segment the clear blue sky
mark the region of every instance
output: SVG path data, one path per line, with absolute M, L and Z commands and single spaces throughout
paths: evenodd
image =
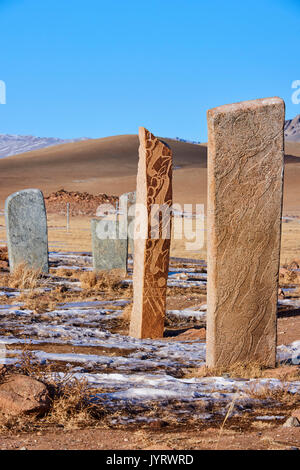
M 299 42 L 300 38 L 300 0 L 216 0 L 212 1 L 190 0 L 150 0 L 146 2 L 138 0 L 0 0 L 0 34 L 1 46 L 0 79 L 5 81 L 7 88 L 7 105 L 0 105 L 0 133 L 23 134 L 68 138 L 84 136 L 99 137 L 119 134 L 136 133 L 140 125 L 147 127 L 156 135 L 206 141 L 206 112 L 209 108 L 232 102 L 278 95 L 286 100 L 288 119 L 300 113 L 300 106 L 292 103 L 292 82 L 300 79 Z

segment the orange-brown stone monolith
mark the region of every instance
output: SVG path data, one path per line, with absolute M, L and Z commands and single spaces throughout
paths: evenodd
M 172 204 L 172 153 L 169 147 L 155 137 L 148 131 L 141 127 L 139 131 L 140 146 L 139 151 L 139 160 L 137 180 L 136 209 L 134 238 L 133 307 L 131 316 L 130 335 L 139 338 L 158 338 L 163 336 L 166 301 L 166 293 L 169 262 L 170 240 L 169 236 L 171 225 L 170 209 Z M 160 217 L 158 208 L 162 209 Z M 157 208 L 153 212 L 153 206 Z
M 276 319 L 281 228 L 284 151 L 284 124 L 285 108 L 283 100 L 279 98 L 267 98 L 228 105 L 209 110 L 207 114 L 208 126 L 208 260 L 207 365 L 212 366 L 226 366 L 237 363 L 257 362 L 265 366 L 274 367 L 276 359 Z

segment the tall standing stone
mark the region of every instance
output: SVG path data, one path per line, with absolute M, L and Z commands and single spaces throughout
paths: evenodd
M 91 219 L 92 242 L 93 262 L 93 266 L 95 270 L 106 270 L 119 269 L 126 272 L 127 262 L 127 238 L 123 234 L 118 220 L 110 220 L 106 218 L 101 219 Z
M 138 338 L 157 338 L 163 336 L 166 301 L 166 292 L 169 262 L 170 240 L 168 234 L 171 225 L 170 210 L 172 203 L 172 152 L 168 146 L 156 138 L 148 131 L 141 127 L 139 131 L 139 141 L 140 139 L 138 172 L 137 178 L 136 215 L 134 237 L 133 308 L 131 317 L 130 334 Z
M 276 317 L 281 228 L 284 150 L 284 122 L 285 108 L 283 100 L 276 98 L 269 98 L 222 106 L 208 111 L 208 302 L 207 333 L 207 366 L 226 366 L 239 362 L 255 362 L 271 367 L 275 366 L 276 354 Z
M 119 198 L 119 206 L 121 214 L 121 219 L 124 225 L 124 231 L 128 237 L 128 247 L 132 255 L 134 254 L 134 233 L 135 213 L 136 195 L 136 191 L 122 194 Z
M 48 243 L 47 222 L 45 206 L 43 195 L 41 191 L 37 189 L 26 189 L 15 193 L 11 195 L 6 199 L 5 208 L 5 215 L 9 260 L 11 272 L 15 269 L 17 265 L 24 263 L 30 268 L 40 270 L 46 273 L 49 271 L 48 260 Z

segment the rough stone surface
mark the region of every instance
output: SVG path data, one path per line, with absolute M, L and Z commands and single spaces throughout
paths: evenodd
M 119 201 L 119 206 L 121 214 L 121 219 L 124 224 L 124 230 L 126 234 L 127 232 L 128 238 L 128 248 L 132 255 L 134 254 L 134 231 L 135 213 L 136 195 L 136 191 L 133 192 L 125 193 L 120 196 Z
M 300 423 L 297 417 L 290 416 L 287 420 L 283 425 L 283 427 L 300 427 Z
M 116 220 L 110 220 L 106 218 L 102 219 L 91 219 L 92 240 L 93 262 L 93 266 L 95 270 L 105 270 L 120 269 L 126 272 L 127 266 L 127 238 L 123 233 L 118 221 Z
M 170 239 L 163 234 L 171 228 L 170 208 L 172 204 L 172 154 L 170 149 L 167 145 L 160 141 L 144 128 L 139 128 L 139 135 L 140 140 L 138 173 L 137 178 L 136 212 L 134 244 L 134 262 L 133 285 L 134 293 L 130 329 L 130 335 L 139 338 L 158 338 L 163 336 L 166 301 L 166 292 L 169 263 Z M 151 214 L 151 207 L 156 204 L 167 209 L 161 218 L 157 217 L 158 213 Z M 157 222 L 151 230 L 151 219 Z M 155 228 L 157 238 L 153 238 L 153 228 Z M 146 210 L 137 210 L 140 204 Z
M 284 102 L 277 97 L 222 106 L 208 111 L 208 247 L 207 366 L 226 366 L 238 362 L 251 362 L 256 361 L 268 367 L 274 367 L 276 354 L 276 321 L 281 225 L 284 147 L 283 131 L 284 123 Z
M 44 384 L 30 377 L 22 375 L 12 375 L 7 381 L 0 385 L 0 411 L 9 415 L 19 415 L 31 413 L 35 413 L 40 414 L 46 412 L 50 406 L 50 400 L 47 388 Z
M 11 272 L 18 264 L 25 263 L 31 268 L 35 269 L 39 269 L 46 273 L 48 272 L 48 245 L 47 222 L 44 200 L 42 192 L 37 189 L 27 189 L 14 193 L 8 197 L 5 204 L 5 214 L 9 260 Z

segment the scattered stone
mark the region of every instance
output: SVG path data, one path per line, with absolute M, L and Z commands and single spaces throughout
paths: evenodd
M 26 189 L 15 193 L 11 195 L 6 199 L 5 208 L 5 214 L 8 250 L 10 269 L 12 271 L 20 264 L 24 263 L 30 268 L 40 270 L 46 273 L 49 271 L 48 262 L 48 241 L 46 213 L 43 195 L 41 191 L 37 189 Z
M 195 328 L 191 328 L 180 334 L 176 337 L 176 339 L 181 340 L 204 340 L 206 337 L 206 329 L 204 328 L 197 329 Z
M 276 324 L 282 204 L 284 148 L 284 101 L 278 98 L 269 98 L 222 106 L 208 111 L 208 217 L 208 258 L 207 363 L 209 367 L 230 365 L 239 362 L 254 361 L 268 367 L 275 367 L 276 355 Z
M 142 126 L 139 130 L 139 137 L 140 143 L 137 182 L 135 233 L 134 239 L 133 306 L 130 328 L 130 335 L 139 338 L 158 338 L 163 336 L 165 315 L 167 282 L 169 263 L 171 222 L 170 211 L 172 203 L 172 153 L 169 147 L 155 137 Z
M 104 193 L 96 195 L 93 195 L 86 192 L 72 191 L 68 191 L 64 189 L 60 189 L 60 190 L 52 193 L 45 198 L 47 213 L 51 213 L 63 215 L 66 215 L 66 207 L 68 202 L 69 206 L 70 216 L 78 216 L 83 215 L 95 217 L 99 206 L 105 204 L 111 204 L 114 208 L 118 200 L 118 196 L 110 196 Z
M 5 414 L 16 416 L 24 414 L 33 413 L 41 414 L 47 411 L 50 406 L 50 399 L 47 388 L 44 384 L 30 377 L 22 375 L 12 375 L 7 381 L 0 385 L 0 411 Z
M 300 427 L 300 420 L 299 422 L 298 418 L 292 416 L 287 419 L 287 420 L 283 425 L 283 427 Z

